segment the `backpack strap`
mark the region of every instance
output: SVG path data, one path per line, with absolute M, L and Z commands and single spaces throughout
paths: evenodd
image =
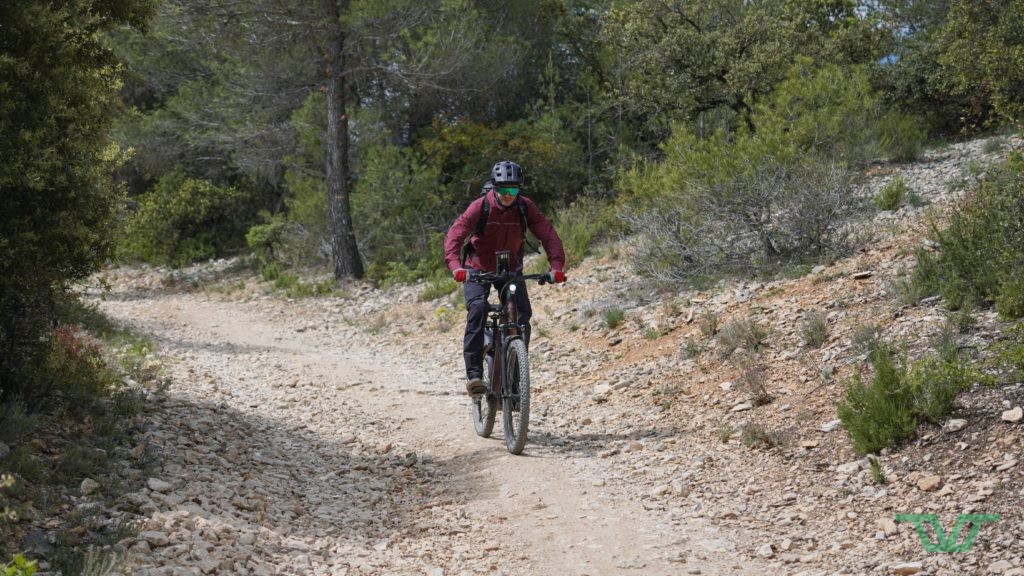
M 487 221 L 489 213 L 489 198 L 486 193 L 483 197 L 481 209 L 481 213 L 474 230 L 473 235 L 478 237 L 483 234 Z

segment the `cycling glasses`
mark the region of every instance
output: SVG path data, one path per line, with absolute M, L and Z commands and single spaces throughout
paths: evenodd
M 510 196 L 508 195 L 514 196 L 518 195 L 519 191 L 519 187 L 505 187 L 499 186 L 495 188 L 498 192 L 498 193 L 504 196 Z

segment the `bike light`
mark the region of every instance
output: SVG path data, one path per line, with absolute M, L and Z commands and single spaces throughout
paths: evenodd
M 515 294 L 516 292 L 516 286 L 515 284 L 511 284 L 509 287 L 509 290 L 510 294 Z

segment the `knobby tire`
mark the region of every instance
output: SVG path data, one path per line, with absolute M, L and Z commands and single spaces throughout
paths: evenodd
M 493 377 L 493 357 L 485 355 L 485 374 L 487 378 L 485 384 L 487 388 L 487 393 L 473 397 L 471 403 L 474 428 L 478 436 L 485 438 L 489 438 L 492 433 L 496 418 L 498 400 L 491 392 L 491 385 Z
M 529 419 L 530 397 L 530 372 L 526 344 L 519 338 L 510 341 L 505 353 L 505 369 L 506 387 L 502 395 L 502 405 L 503 421 L 506 444 L 508 451 L 515 455 L 521 454 L 527 442 Z

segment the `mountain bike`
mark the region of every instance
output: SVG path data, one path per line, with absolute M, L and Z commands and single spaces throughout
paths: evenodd
M 520 323 L 514 294 L 522 289 L 526 280 L 538 280 L 541 285 L 549 282 L 547 274 L 537 274 L 525 275 L 520 272 L 508 271 L 508 253 L 498 252 L 498 273 L 476 273 L 467 278 L 468 282 L 500 285 L 498 304 L 489 304 L 485 330 L 484 359 L 487 392 L 472 397 L 471 405 L 474 428 L 479 436 L 486 438 L 491 436 L 498 411 L 502 411 L 506 449 L 514 455 L 521 454 L 527 441 L 530 403 L 530 372 L 528 352 L 524 339 L 525 325 Z

